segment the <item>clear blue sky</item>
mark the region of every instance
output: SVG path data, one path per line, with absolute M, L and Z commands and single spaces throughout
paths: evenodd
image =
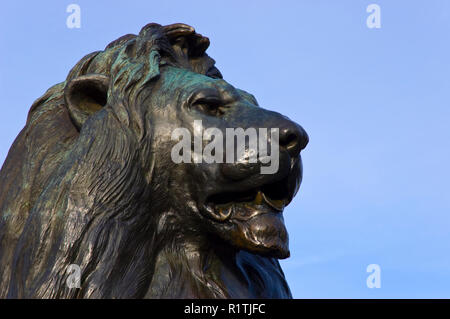
M 409 298 L 450 297 L 450 24 L 450 2 L 445 0 L 409 1 L 320 0 L 296 1 L 103 1 L 59 0 L 55 1 L 7 1 L 0 6 L 0 163 L 2 163 L 12 142 L 24 124 L 29 106 L 50 86 L 63 80 L 72 66 L 85 54 L 102 49 L 112 40 L 127 33 L 137 33 L 148 21 L 163 24 L 183 22 L 191 25 L 211 39 L 210 53 L 227 80 L 234 85 L 253 93 L 263 107 L 279 111 L 302 125 L 309 132 L 310 142 L 304 153 L 304 181 L 298 196 L 284 213 L 290 235 L 291 257 L 282 263 L 295 298 Z M 71 2 L 81 6 L 81 29 L 67 29 L 66 24 L 66 8 Z M 366 285 L 366 266 L 374 263 L 381 266 L 381 288 L 369 289 Z M 368 29 L 366 7 L 373 2 L 381 7 L 381 29 Z

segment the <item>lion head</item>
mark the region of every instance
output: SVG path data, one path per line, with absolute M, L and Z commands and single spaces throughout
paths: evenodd
M 308 136 L 300 126 L 278 113 L 260 108 L 252 95 L 229 84 L 214 65 L 215 61 L 205 53 L 210 41 L 185 24 L 163 25 L 149 24 L 137 35 L 126 35 L 108 45 L 105 50 L 87 55 L 73 68 L 64 82 L 53 87 L 31 107 L 26 126 L 17 138 L 0 173 L 0 293 L 0 297 L 67 298 L 224 298 L 234 297 L 287 298 L 292 297 L 277 259 L 289 257 L 288 236 L 281 213 L 298 191 L 302 176 L 300 152 L 308 143 Z M 224 132 L 229 128 L 255 129 L 276 127 L 278 134 L 278 168 L 273 174 L 262 174 L 263 161 L 249 162 L 250 148 L 246 147 L 242 155 L 231 162 L 173 161 L 174 147 L 180 142 L 172 134 L 180 127 L 193 135 L 210 127 Z M 74 264 L 81 268 L 80 287 L 71 289 L 66 283 L 69 266 Z M 213 156 L 227 157 L 230 147 L 222 154 Z M 200 143 L 203 148 L 208 141 L 202 138 Z M 201 120 L 202 127 L 195 126 Z

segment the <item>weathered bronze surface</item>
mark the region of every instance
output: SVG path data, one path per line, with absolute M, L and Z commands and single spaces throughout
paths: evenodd
M 308 136 L 301 127 L 278 113 L 260 108 L 252 95 L 227 83 L 206 52 L 210 40 L 183 23 L 165 26 L 149 23 L 137 35 L 126 35 L 108 45 L 105 50 L 89 54 L 76 64 L 65 81 L 52 87 L 31 106 L 26 125 L 13 144 L 0 173 L 0 298 L 290 298 L 291 294 L 278 260 L 289 256 L 288 237 L 280 208 L 276 209 L 275 201 L 286 204 L 292 200 L 301 182 L 302 172 L 300 152 L 308 143 Z M 171 132 L 178 127 L 192 128 L 193 120 L 200 120 L 207 127 L 278 128 L 280 133 L 279 171 L 265 176 L 254 168 L 261 164 L 175 163 L 170 158 L 172 145 Z M 79 265 L 82 271 L 80 288 L 69 288 L 66 281 L 70 264 Z

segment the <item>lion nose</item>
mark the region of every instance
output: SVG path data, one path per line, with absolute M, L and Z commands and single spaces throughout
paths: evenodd
M 301 150 L 305 148 L 309 141 L 308 135 L 304 129 L 299 125 L 287 119 L 284 125 L 280 126 L 279 137 L 279 143 L 280 147 L 285 148 L 292 157 L 298 156 Z

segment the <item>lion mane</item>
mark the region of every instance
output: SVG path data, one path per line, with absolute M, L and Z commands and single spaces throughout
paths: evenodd
M 166 158 L 167 154 L 152 153 L 147 141 L 152 133 L 138 109 L 148 94 L 145 89 L 147 83 L 155 83 L 160 75 L 160 67 L 167 65 L 183 68 L 212 77 L 222 78 L 213 61 L 205 52 L 209 45 L 209 39 L 195 32 L 192 27 L 182 24 L 163 26 L 151 23 L 145 26 L 138 35 L 126 35 L 112 42 L 103 50 L 86 55 L 70 71 L 65 81 L 52 87 L 31 106 L 25 126 L 11 148 L 0 174 L 0 298 L 141 298 L 146 296 L 152 281 L 156 262 L 154 253 L 163 242 L 168 240 L 164 226 L 152 217 L 165 201 L 160 189 L 164 182 L 163 177 L 152 174 L 155 157 Z M 113 108 L 115 112 L 108 113 L 102 109 L 93 120 L 81 111 L 68 112 L 70 107 L 64 97 L 64 91 L 76 88 L 77 83 L 72 80 L 92 74 L 101 75 L 108 79 L 108 83 L 98 83 L 109 87 L 107 101 L 94 91 L 91 95 L 100 104 Z M 267 281 L 278 281 L 282 283 L 279 294 L 291 296 L 278 262 L 274 259 L 258 257 L 247 263 L 250 254 L 241 258 L 239 262 L 243 269 L 252 268 L 247 279 L 249 285 L 270 286 Z M 68 268 L 70 264 L 78 264 L 82 270 L 80 289 L 67 288 Z M 192 279 L 209 288 L 210 292 L 202 297 L 228 297 L 218 282 L 207 282 L 202 276 Z M 277 292 L 268 292 L 263 297 L 277 296 Z M 89 124 L 81 129 L 83 120 Z M 181 272 L 173 277 L 184 276 Z

